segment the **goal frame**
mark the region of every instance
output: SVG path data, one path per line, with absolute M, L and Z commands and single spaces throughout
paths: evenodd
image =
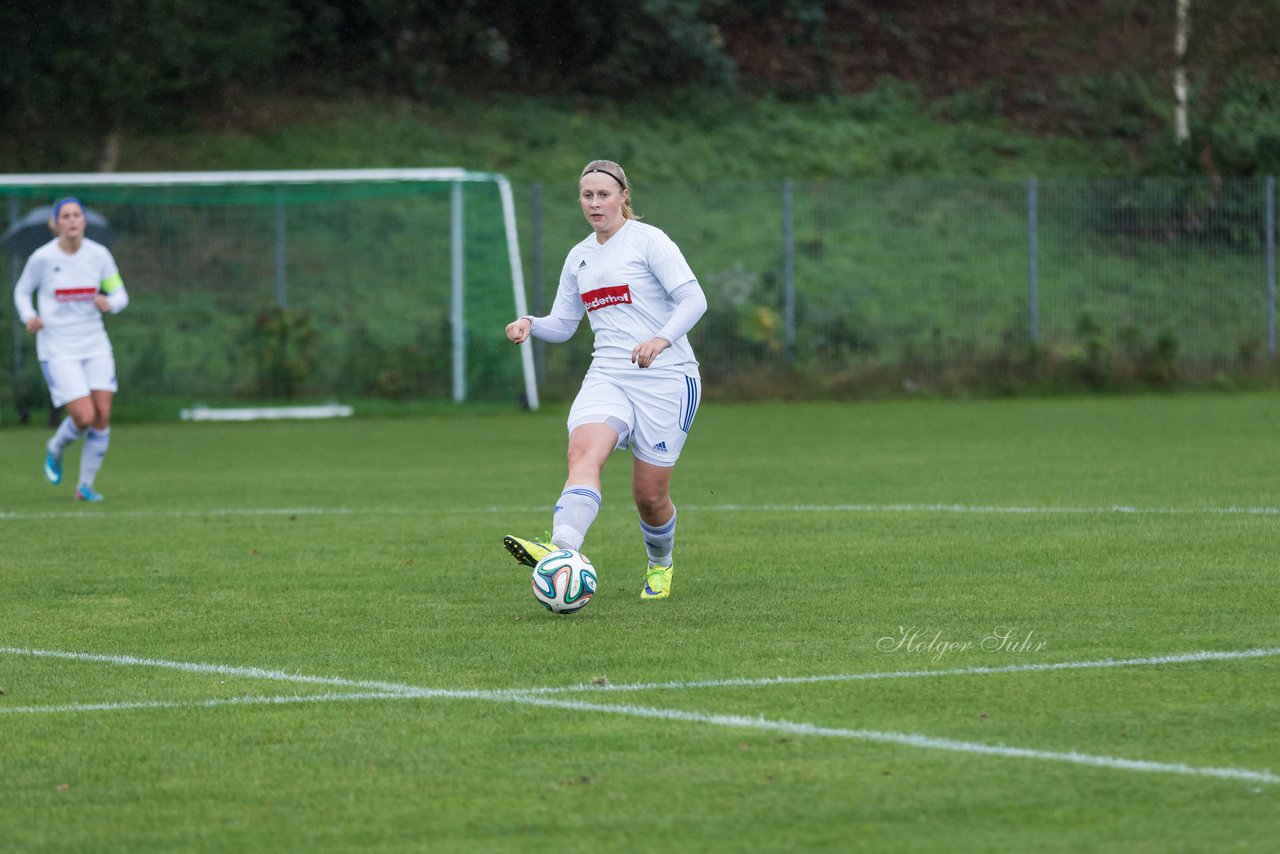
M 463 186 L 469 183 L 493 183 L 499 188 L 516 318 L 528 314 L 518 239 L 513 191 L 509 180 L 500 173 L 477 172 L 459 168 L 405 168 L 391 169 L 283 170 L 101 173 L 0 174 L 0 190 L 7 187 L 184 186 L 276 185 L 375 182 L 414 182 L 447 183 L 451 185 L 451 295 L 450 318 L 452 354 L 452 392 L 454 403 L 466 402 L 465 248 Z M 532 411 L 540 408 L 534 362 L 531 347 L 519 347 L 527 405 Z M 11 198 L 9 219 L 17 220 L 16 199 Z

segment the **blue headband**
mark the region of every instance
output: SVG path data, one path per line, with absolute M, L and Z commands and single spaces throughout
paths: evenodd
M 84 205 L 77 197 L 66 197 L 55 203 L 53 211 L 53 217 L 56 221 L 60 213 L 61 208 L 68 203 L 74 203 L 81 207 L 82 211 L 84 210 Z

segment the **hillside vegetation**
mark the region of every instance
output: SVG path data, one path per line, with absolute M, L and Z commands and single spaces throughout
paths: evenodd
M 1176 145 L 1172 134 L 1175 0 L 907 0 L 889 5 L 862 0 L 645 0 L 625 5 L 499 2 L 462 5 L 435 0 L 114 0 L 95 16 L 50 15 L 43 5 L 25 0 L 0 10 L 0 156 L 8 171 L 122 169 L 178 164 L 193 168 L 286 164 L 293 167 L 444 162 L 507 170 L 541 169 L 570 146 L 573 162 L 603 149 L 629 160 L 679 158 L 670 176 L 707 174 L 992 174 L 1013 163 L 1017 171 L 1253 175 L 1280 170 L 1280 0 L 1193 0 L 1186 59 L 1191 139 Z M 1030 153 L 1029 137 L 1070 139 Z
M 405 167 L 454 166 L 505 173 L 519 181 L 572 182 L 585 160 L 603 156 L 624 163 L 640 186 L 677 181 L 712 184 L 744 180 L 854 178 L 880 175 L 1018 177 L 1046 175 L 1124 174 L 1135 168 L 1132 153 L 1120 142 L 1091 143 L 1067 136 L 1044 137 L 1021 130 L 999 116 L 961 121 L 945 120 L 937 103 L 926 101 L 915 86 L 886 82 L 866 93 L 791 104 L 771 98 L 688 96 L 685 108 L 661 110 L 638 103 L 597 102 L 584 107 L 571 99 L 504 96 L 482 101 L 447 101 L 424 105 L 405 98 L 369 98 L 351 101 L 269 101 L 259 103 L 233 127 L 206 125 L 181 134 L 125 134 L 121 145 L 120 170 Z
M 678 235 L 712 295 L 712 310 L 695 335 L 712 394 L 730 398 L 1067 389 L 1275 380 L 1264 273 L 1263 176 L 1280 171 L 1280 0 L 1219 0 L 1210 18 L 1194 0 L 1188 67 L 1192 138 L 1176 144 L 1172 132 L 1173 0 L 899 2 L 754 2 L 641 0 L 624 8 L 503 2 L 452 7 L 418 0 L 331 4 L 320 0 L 118 0 L 106 31 L 80 20 L 31 17 L 11 3 L 0 19 L 29 24 L 0 32 L 6 75 L 0 75 L 0 171 L 135 171 L 422 167 L 456 167 L 507 174 L 515 185 L 530 290 L 554 291 L 559 254 L 583 229 L 572 195 L 581 164 L 598 156 L 622 161 L 632 179 L 637 212 Z M 287 312 L 269 304 L 273 228 L 257 227 L 267 201 L 188 227 L 176 253 L 176 216 L 121 209 L 107 211 L 131 239 L 119 249 L 132 284 L 166 298 L 140 302 L 113 338 L 135 388 L 155 399 L 200 393 L 208 401 L 234 396 L 435 399 L 449 396 L 448 376 L 423 368 L 446 362 L 451 349 L 446 269 L 425 276 L 439 292 L 404 287 L 394 262 L 426 255 L 445 261 L 447 231 L 422 233 L 423 210 L 393 198 L 375 212 L 290 210 L 288 250 L 295 290 Z M 497 334 L 510 312 L 502 289 L 470 305 L 469 382 L 475 399 L 510 398 L 518 366 Z M 1029 324 L 1027 187 L 1041 188 L 1036 320 Z M 507 259 L 493 235 L 471 237 L 467 275 L 505 280 Z M 550 396 L 581 374 L 581 350 L 556 348 L 543 366 Z M 33 358 L 20 370 L 0 357 L 17 401 L 44 400 Z M 795 251 L 789 261 L 781 240 L 783 180 L 795 179 Z M 501 223 L 490 199 L 469 199 L 466 211 L 479 231 Z M 794 266 L 794 353 L 784 324 L 788 262 Z M 544 212 L 534 228 L 533 199 L 545 188 Z

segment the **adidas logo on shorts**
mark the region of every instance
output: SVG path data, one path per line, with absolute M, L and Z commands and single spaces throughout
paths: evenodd
M 666 446 L 665 441 L 661 441 L 653 446 L 653 450 L 665 453 L 668 450 Z

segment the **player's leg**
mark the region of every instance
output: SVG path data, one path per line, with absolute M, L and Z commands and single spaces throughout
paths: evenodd
M 568 473 L 562 492 L 556 503 L 553 518 L 552 540 L 558 546 L 579 551 L 588 531 L 595 519 L 602 503 L 601 486 L 601 474 L 605 464 L 619 443 L 619 430 L 608 422 L 589 422 L 575 427 L 570 436 L 567 455 Z
M 631 391 L 637 415 L 632 445 L 634 455 L 632 489 L 646 551 L 647 565 L 641 599 L 648 600 L 667 598 L 671 592 L 674 564 L 673 555 L 678 513 L 669 493 L 675 463 L 682 451 L 698 405 L 700 381 L 697 376 L 654 375 L 648 376 Z
M 79 439 L 92 424 L 94 412 L 87 380 L 79 362 L 41 361 L 41 368 L 49 390 L 52 404 L 55 408 L 65 407 L 65 417 L 45 446 L 44 474 L 49 482 L 56 485 L 61 481 L 63 455 L 67 446 Z
M 77 498 L 93 502 L 101 501 L 102 497 L 95 489 L 94 482 L 104 460 L 110 443 L 110 419 L 114 393 L 104 389 L 96 389 L 91 392 L 90 400 L 94 411 L 91 425 L 84 433 L 84 445 L 81 456 L 79 481 L 77 488 Z
M 645 584 L 641 594 L 642 599 L 665 598 L 670 595 L 674 561 L 673 556 L 677 516 L 677 510 L 670 497 L 670 484 L 674 467 L 653 465 L 637 458 L 633 462 L 632 488 L 648 562 Z
M 551 532 L 541 540 L 527 540 L 509 535 L 504 538 L 504 547 L 520 563 L 532 566 L 556 548 L 580 549 L 601 505 L 600 474 L 612 450 L 626 446 L 633 418 L 630 402 L 611 380 L 597 371 L 589 371 L 570 411 L 568 421 L 569 438 L 567 455 L 568 473 L 563 489 L 555 504 Z
M 575 427 L 571 432 L 568 445 L 568 477 L 554 507 L 552 531 L 541 540 L 528 540 L 510 535 L 504 536 L 504 546 L 517 561 L 528 566 L 534 566 L 544 557 L 557 548 L 580 550 L 585 537 L 601 506 L 601 472 L 606 461 L 619 442 L 619 431 L 608 423 L 588 422 Z

